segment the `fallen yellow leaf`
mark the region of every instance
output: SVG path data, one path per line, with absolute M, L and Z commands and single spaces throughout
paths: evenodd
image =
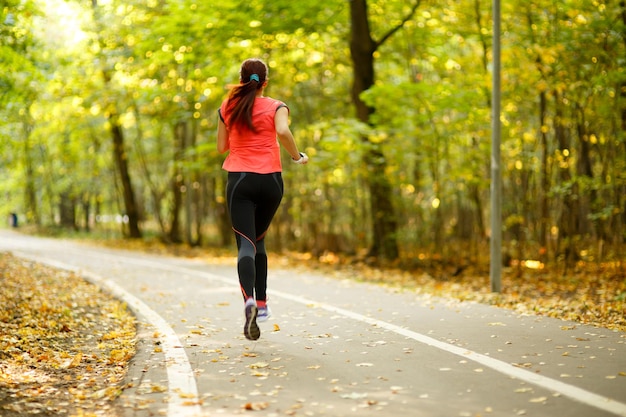
M 79 353 L 75 355 L 73 359 L 67 364 L 66 368 L 69 369 L 79 366 L 82 359 L 82 353 L 79 352 Z
M 242 407 L 246 410 L 253 411 L 260 411 L 265 409 L 269 407 L 269 403 L 267 402 L 256 402 L 252 403 L 247 403 Z
M 266 368 L 270 365 L 268 363 L 264 362 L 256 362 L 258 363 L 251 364 L 250 367 L 252 369 L 257 369 Z

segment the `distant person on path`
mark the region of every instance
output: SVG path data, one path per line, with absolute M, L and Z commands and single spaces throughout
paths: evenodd
M 266 321 L 271 313 L 267 305 L 267 256 L 264 241 L 266 233 L 282 199 L 284 189 L 279 145 L 277 138 L 296 164 L 305 164 L 309 161 L 307 155 L 299 151 L 289 127 L 289 111 L 285 103 L 262 95 L 268 82 L 268 69 L 265 63 L 258 59 L 248 59 L 241 64 L 239 84 L 234 87 L 219 109 L 217 148 L 220 153 L 230 151 L 222 166 L 228 173 L 228 178 L 226 194 L 229 213 L 238 248 L 237 270 L 241 289 L 245 303 L 245 317 L 244 336 L 250 340 L 256 340 L 261 336 L 257 321 Z
M 16 228 L 18 227 L 18 217 L 16 213 L 12 212 L 9 217 L 9 223 L 11 227 Z

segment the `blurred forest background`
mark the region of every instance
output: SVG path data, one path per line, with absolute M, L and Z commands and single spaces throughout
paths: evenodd
M 230 246 L 234 241 L 225 208 L 223 158 L 215 149 L 217 110 L 230 84 L 237 83 L 240 62 L 249 57 L 260 57 L 270 65 L 268 95 L 288 103 L 296 141 L 312 160 L 306 167 L 294 166 L 284 152 L 286 195 L 267 240 L 270 250 L 295 250 L 319 256 L 331 252 L 397 261 L 461 258 L 470 261 L 487 257 L 489 240 L 492 52 L 492 12 L 490 0 L 329 0 L 322 2 L 275 1 L 114 0 L 0 0 L 0 216 L 16 213 L 19 224 L 138 239 L 148 237 L 195 246 Z M 525 260 L 566 263 L 623 259 L 626 223 L 626 0 L 528 0 L 502 3 L 502 112 L 503 244 L 508 263 Z

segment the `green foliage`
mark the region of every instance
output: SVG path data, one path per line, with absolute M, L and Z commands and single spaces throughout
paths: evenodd
M 382 153 L 387 171 L 376 173 L 391 183 L 403 250 L 407 253 L 443 242 L 452 253 L 455 240 L 483 241 L 488 236 L 491 115 L 491 3 L 483 0 L 422 2 L 415 15 L 376 51 L 376 83 L 362 98 L 375 111 L 368 127 L 355 121 L 351 92 L 352 72 L 349 45 L 349 8 L 345 2 L 234 1 L 200 2 L 191 0 L 102 2 L 95 4 L 60 0 L 43 9 L 38 2 L 3 2 L 0 32 L 0 145 L 1 211 L 16 210 L 47 225 L 56 222 L 61 200 L 71 199 L 79 216 L 122 213 L 120 182 L 113 163 L 109 129 L 111 114 L 117 115 L 127 141 L 126 155 L 146 225 L 166 233 L 180 204 L 174 190 L 182 191 L 189 208 L 180 212 L 214 241 L 223 219 L 223 157 L 215 151 L 216 110 L 232 84 L 237 83 L 240 61 L 253 55 L 265 59 L 270 67 L 268 94 L 289 104 L 295 139 L 312 160 L 304 169 L 294 169 L 285 156 L 286 203 L 276 219 L 275 243 L 316 251 L 315 235 L 341 236 L 349 250 L 364 248 L 372 237 L 365 180 L 370 174 L 362 163 L 368 144 L 359 140 L 364 134 Z M 532 1 L 503 3 L 503 55 L 502 168 L 505 192 L 503 218 L 510 220 L 504 239 L 548 245 L 564 230 L 586 242 L 603 239 L 623 243 L 626 176 L 626 92 L 626 23 L 619 2 Z M 402 20 L 413 3 L 396 0 L 369 0 L 368 7 L 372 36 L 377 41 Z M 545 250 L 556 259 L 562 246 L 553 242 Z

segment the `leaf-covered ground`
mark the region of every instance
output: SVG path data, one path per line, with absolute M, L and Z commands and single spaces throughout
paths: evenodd
M 30 415 L 47 416 L 116 416 L 113 401 L 120 393 L 129 362 L 135 351 L 136 328 L 134 318 L 124 305 L 74 274 L 57 270 L 20 259 L 5 253 L 0 253 L 0 405 L 0 416 L 13 417 Z

